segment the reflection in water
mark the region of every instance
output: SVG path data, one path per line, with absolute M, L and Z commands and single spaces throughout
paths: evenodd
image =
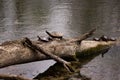
M 11 40 L 21 38 L 26 36 L 30 38 L 35 40 L 37 35 L 41 35 L 39 36 L 45 35 L 44 32 L 45 30 L 62 32 L 65 36 L 65 37 L 78 36 L 92 28 L 97 27 L 97 31 L 95 35 L 99 37 L 101 35 L 105 34 L 109 36 L 119 37 L 120 35 L 120 4 L 119 6 L 120 2 L 119 0 L 0 0 L 0 43 L 5 41 L 7 40 Z M 118 45 L 117 47 L 113 48 L 111 53 L 111 51 L 106 54 L 104 58 L 98 57 L 85 66 L 94 66 L 97 68 L 95 69 L 92 68 L 92 71 L 96 72 L 98 70 L 100 71 L 96 74 L 100 74 L 100 76 L 98 75 L 96 79 L 95 73 L 90 72 L 91 73 L 87 74 L 89 72 L 84 72 L 85 70 L 83 70 L 84 75 L 85 74 L 89 75 L 94 78 L 93 79 L 93 80 L 97 79 L 98 80 L 118 80 L 120 79 L 119 70 L 120 70 L 118 65 L 120 64 L 119 59 L 120 57 L 118 48 L 120 48 Z M 25 68 L 21 68 L 21 69 L 26 70 Z M 4 70 L 0 70 L 1 73 Z M 114 75 L 118 77 L 113 77 Z M 115 62 L 117 63 L 115 65 L 114 61 Z M 40 64 L 36 63 L 37 64 L 36 66 Z M 44 67 L 48 67 L 46 66 L 44 65 Z M 32 67 L 31 73 L 33 69 Z M 105 76 L 104 77 L 104 78 L 101 77 Z M 109 73 L 112 72 L 114 73 Z
M 32 78 L 37 76 L 35 75 L 39 75 L 38 74 L 43 72 L 47 70 L 51 65 L 55 64 L 55 61 L 51 60 L 49 60 L 45 61 L 35 62 L 24 64 L 12 66 L 7 67 L 0 69 L 0 74 L 13 74 L 27 77 Z
M 4 24 L 1 26 L 4 26 L 5 32 L 0 32 L 5 35 L 7 36 L 1 36 L 4 37 L 6 39 L 11 39 L 15 38 L 15 33 L 14 32 L 16 31 L 15 28 L 16 30 L 15 25 L 14 23 L 16 19 L 16 14 L 15 10 L 16 12 L 15 8 L 16 10 L 15 3 L 13 0 L 9 0 L 8 2 L 8 0 L 4 0 L 3 3 L 3 10 L 4 18 L 3 18 L 1 23 Z M 9 3 L 10 3 L 10 4 L 9 5 Z
M 100 57 L 101 56 L 97 57 L 95 57 L 97 58 L 92 60 L 92 61 L 82 67 L 84 68 L 81 69 L 81 73 L 86 75 L 90 77 L 92 76 L 92 80 L 119 80 L 120 78 L 120 68 L 119 70 L 120 66 L 120 62 L 118 62 L 120 57 L 119 53 L 120 51 L 120 46 L 115 46 L 117 47 L 113 47 L 107 54 L 105 54 L 104 58 Z
M 49 26 L 51 30 L 57 31 L 59 31 L 57 32 L 62 31 L 62 33 L 68 35 L 69 33 L 69 31 L 67 31 L 70 23 L 72 21 L 70 21 L 72 16 L 71 13 L 71 9 L 70 11 L 71 7 L 69 4 L 63 3 L 61 3 L 57 2 L 60 3 L 56 6 L 50 9 L 49 18 L 48 26 Z M 51 3 L 52 5 L 55 3 Z

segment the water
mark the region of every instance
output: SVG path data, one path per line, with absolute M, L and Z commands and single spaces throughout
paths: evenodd
M 39 35 L 42 36 L 46 36 L 45 31 L 45 30 L 62 32 L 63 33 L 65 37 L 73 37 L 78 36 L 86 32 L 92 28 L 97 28 L 97 30 L 94 36 L 98 36 L 98 37 L 104 34 L 108 36 L 119 37 L 120 35 L 120 1 L 118 0 L 0 0 L 0 43 L 1 43 L 8 40 L 13 40 L 18 39 L 24 37 L 28 37 L 31 39 L 35 40 L 38 38 L 35 36 Z M 107 53 L 103 59 L 100 55 L 87 64 L 82 67 L 81 73 L 89 76 L 94 80 L 120 80 L 120 61 L 119 63 L 120 56 L 119 51 L 120 46 L 118 45 L 114 47 L 108 52 Z M 2 69 L 1 68 L 0 73 L 5 73 L 22 74 L 24 70 L 29 72 L 23 75 L 25 75 L 29 77 L 33 77 L 33 75 L 29 73 L 32 72 L 35 74 L 39 73 L 37 72 L 42 72 L 49 67 L 48 65 L 41 63 L 43 62 L 36 62 L 38 63 L 33 63 L 19 66 L 14 66 L 15 70 L 9 70 L 14 67 L 8 67 L 8 69 Z M 42 66 L 44 65 L 44 68 L 41 67 L 40 69 L 38 68 L 35 69 L 36 66 Z M 46 63 L 49 63 L 52 65 L 55 62 L 53 61 L 52 61 Z M 35 67 L 31 66 L 30 65 L 35 64 L 34 66 Z M 28 70 L 28 65 L 29 67 L 30 70 Z

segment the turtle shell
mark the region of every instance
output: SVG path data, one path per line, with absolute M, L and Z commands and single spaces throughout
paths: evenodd
M 38 36 L 36 37 L 38 37 L 38 41 L 49 42 L 49 39 L 45 37 L 42 37 L 42 38 Z
M 112 37 L 111 38 L 110 36 L 109 41 L 116 41 L 116 38 Z
M 100 41 L 100 39 L 96 37 L 92 39 L 95 41 Z
M 50 33 L 54 36 L 62 37 L 64 35 L 62 33 L 58 32 L 54 32 L 56 31 Z
M 42 37 L 41 40 L 45 42 L 49 42 L 49 39 L 45 37 Z
M 103 34 L 100 38 L 100 40 L 104 41 L 108 41 L 108 37 L 104 35 Z

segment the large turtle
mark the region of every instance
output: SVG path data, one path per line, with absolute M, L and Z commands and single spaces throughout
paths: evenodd
M 63 34 L 58 32 L 54 32 L 56 31 L 49 33 L 51 32 L 46 31 L 46 32 L 50 37 L 54 38 L 63 39 Z

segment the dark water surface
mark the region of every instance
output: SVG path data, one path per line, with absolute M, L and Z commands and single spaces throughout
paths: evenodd
M 3 41 L 18 39 L 24 37 L 28 37 L 31 39 L 35 40 L 37 39 L 36 35 L 45 36 L 45 30 L 62 32 L 63 33 L 65 37 L 69 37 L 78 36 L 86 32 L 92 28 L 97 28 L 97 31 L 94 36 L 99 36 L 104 34 L 108 36 L 119 37 L 120 35 L 120 1 L 118 0 L 0 0 L 0 43 L 5 42 Z M 105 53 L 105 57 L 103 59 L 100 55 L 87 64 L 82 67 L 81 73 L 87 75 L 93 79 L 91 80 L 120 80 L 120 60 L 119 62 L 120 56 L 120 45 L 118 45 L 114 47 L 106 54 Z M 0 73 L 10 73 L 14 74 L 25 75 L 29 77 L 32 77 L 38 73 L 43 71 L 48 68 L 51 63 L 51 65 L 55 62 L 53 61 L 52 61 L 45 62 L 40 62 L 32 63 L 14 67 L 9 67 L 6 69 L 0 69 Z

